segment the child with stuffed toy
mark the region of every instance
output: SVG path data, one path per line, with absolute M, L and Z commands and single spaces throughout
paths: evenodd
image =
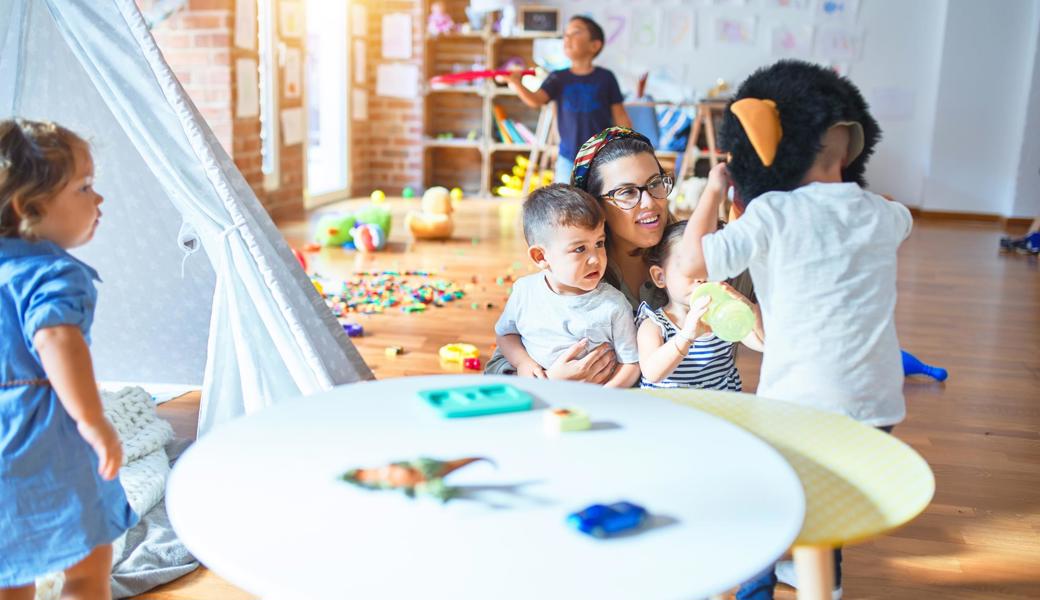
M 729 163 L 716 166 L 711 175 L 733 183 L 739 204 L 746 205 L 742 216 L 716 233 L 716 215 L 728 185 L 708 186 L 688 223 L 682 244 L 682 268 L 691 275 L 706 270 L 709 280 L 723 280 L 749 268 L 759 301 L 766 335 L 758 394 L 849 416 L 864 423 L 889 430 L 904 418 L 903 375 L 894 317 L 896 298 L 897 250 L 912 228 L 909 209 L 864 189 L 864 166 L 881 134 L 859 90 L 850 81 L 821 66 L 789 60 L 756 71 L 741 86 L 724 117 L 719 144 L 730 153 Z M 741 587 L 738 600 L 772 598 L 777 576 L 771 570 Z M 840 597 L 840 549 L 835 555 L 835 597 Z

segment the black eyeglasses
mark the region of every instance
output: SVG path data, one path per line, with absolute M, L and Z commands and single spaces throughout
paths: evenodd
M 643 192 L 648 193 L 653 199 L 666 199 L 673 189 L 674 179 L 671 175 L 661 174 L 651 178 L 642 186 L 630 184 L 619 187 L 602 194 L 601 198 L 608 200 L 623 210 L 630 210 L 639 204 Z

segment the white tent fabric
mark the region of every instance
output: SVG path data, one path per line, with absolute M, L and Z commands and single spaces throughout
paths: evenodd
M 102 273 L 92 347 L 99 379 L 169 383 L 202 383 L 203 397 L 199 423 L 200 435 L 218 424 L 282 400 L 373 376 L 292 255 L 291 251 L 166 64 L 133 0 L 3 0 L 0 4 L 0 119 L 16 117 L 59 122 L 91 140 L 96 164 L 96 187 L 106 198 L 96 239 L 76 253 Z M 204 252 L 185 258 L 178 237 L 199 240 Z

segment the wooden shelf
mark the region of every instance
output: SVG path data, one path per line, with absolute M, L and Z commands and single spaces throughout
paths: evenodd
M 452 187 L 457 184 L 469 193 L 477 187 L 480 195 L 491 197 L 491 188 L 498 185 L 499 171 L 509 171 L 514 159 L 511 154 L 529 153 L 534 149 L 528 144 L 508 144 L 500 141 L 493 111 L 494 105 L 502 105 L 510 119 L 523 123 L 534 132 L 538 111 L 527 107 L 510 88 L 498 86 L 489 78 L 472 85 L 434 87 L 428 86 L 424 95 L 423 148 L 424 186 L 441 185 Z M 493 69 L 510 57 L 518 56 L 527 64 L 533 64 L 533 42 L 537 39 L 560 38 L 558 34 L 535 32 L 505 36 L 481 31 L 433 36 L 425 35 L 424 74 L 426 81 L 438 74 L 481 68 Z M 466 23 L 465 11 L 470 0 L 444 0 L 445 9 L 456 23 Z M 432 0 L 423 3 L 423 14 L 428 16 Z M 457 136 L 449 139 L 436 139 L 441 132 Z M 465 139 L 467 133 L 476 131 L 478 140 Z

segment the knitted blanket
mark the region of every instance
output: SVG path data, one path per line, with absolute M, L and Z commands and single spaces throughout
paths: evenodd
M 139 387 L 130 387 L 114 392 L 101 392 L 104 413 L 116 430 L 122 443 L 124 457 L 119 476 L 131 508 L 142 518 L 164 498 L 166 479 L 170 470 L 168 457 L 164 448 L 173 438 L 173 430 L 169 423 L 158 417 L 152 396 Z M 36 600 L 57 600 L 60 596 L 64 573 L 54 573 L 37 580 Z M 118 561 L 123 554 L 127 537 L 125 533 L 113 543 L 113 558 Z

